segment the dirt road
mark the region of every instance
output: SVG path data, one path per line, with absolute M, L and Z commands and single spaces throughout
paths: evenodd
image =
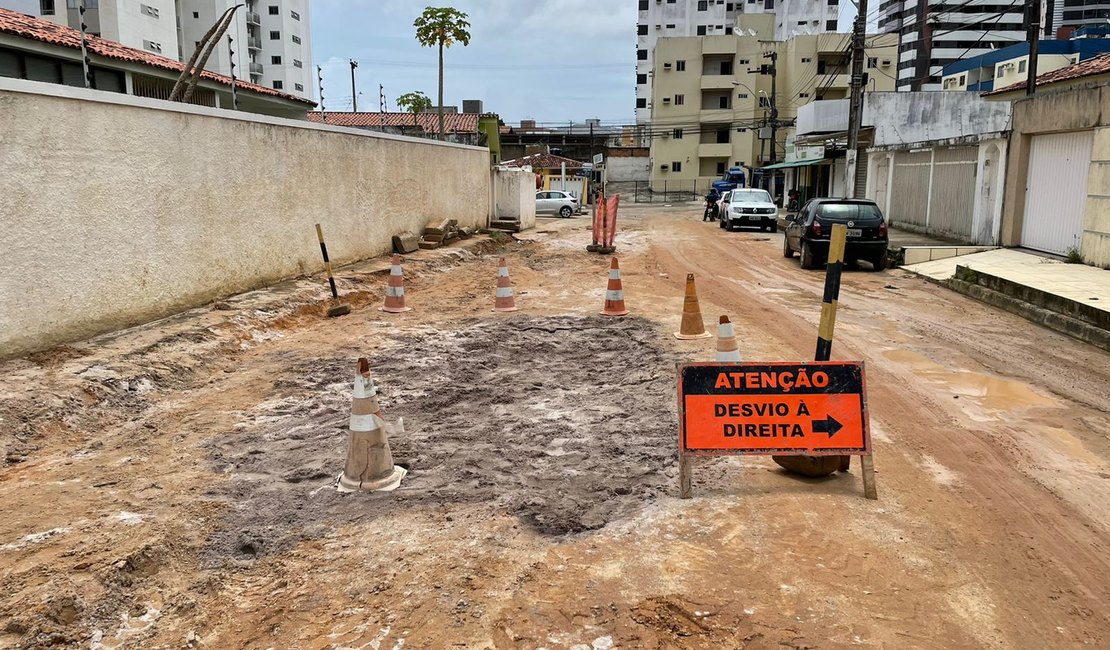
M 0 365 L 0 647 L 177 648 L 603 648 L 1106 647 L 1110 642 L 1110 355 L 900 272 L 846 272 L 832 357 L 866 362 L 880 500 L 864 500 L 857 470 L 822 480 L 798 480 L 763 458 L 723 458 L 696 463 L 693 500 L 677 499 L 673 363 L 712 359 L 713 340 L 675 341 L 686 273 L 695 272 L 706 323 L 722 312 L 733 317 L 746 361 L 812 359 L 823 276 L 782 257 L 779 235 L 724 232 L 695 218 L 697 209 L 629 206 L 617 241 L 631 318 L 600 318 L 608 259 L 585 253 L 586 220 L 545 220 L 521 242 L 471 241 L 461 248 L 422 252 L 405 261 L 409 313 L 391 316 L 376 310 L 385 282 L 383 259 L 342 270 L 339 283 L 355 307 L 352 315 L 329 321 L 320 280 L 305 278 L 151 324 Z M 390 442 L 411 473 L 395 494 L 338 494 L 330 487 L 342 464 L 354 359 L 370 356 L 387 418 L 404 417 L 406 434 Z M 496 257 L 507 255 L 521 312 L 491 313 Z

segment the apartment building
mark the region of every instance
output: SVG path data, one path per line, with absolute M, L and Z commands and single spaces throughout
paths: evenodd
M 308 0 L 247 0 L 245 6 L 237 10 L 234 21 L 206 63 L 206 69 L 230 76 L 233 51 L 236 78 L 305 98 L 312 98 L 313 81 Z M 85 0 L 87 33 L 179 61 L 186 61 L 192 56 L 203 37 L 225 10 L 239 3 L 232 0 Z M 0 6 L 74 28 L 80 26 L 79 0 L 0 0 Z
M 740 16 L 773 15 L 773 38 L 784 40 L 796 35 L 838 31 L 839 0 L 739 0 L 735 2 L 720 0 L 638 0 L 637 49 L 636 122 L 645 125 L 651 120 L 651 110 L 647 107 L 653 92 L 651 74 L 654 64 L 653 52 L 659 38 L 731 35 L 736 28 L 736 21 Z
M 1024 23 L 1024 2 L 1003 3 L 996 0 L 972 0 L 955 4 L 943 0 L 884 0 L 879 5 L 879 32 L 898 34 L 901 41 L 898 57 L 897 90 L 942 90 L 941 76 L 945 67 L 964 58 L 977 56 L 1027 40 Z M 1045 1 L 1045 33 L 1051 32 L 1053 9 Z
M 947 91 L 987 92 L 1021 82 L 1025 82 L 1028 76 L 1029 43 L 1019 43 L 975 57 L 969 57 L 949 65 L 943 71 L 942 88 Z M 1093 58 L 1101 54 L 1110 52 L 1110 39 L 1100 38 L 1081 38 L 1066 40 L 1040 40 L 1038 46 L 1038 74 L 1043 74 L 1064 68 Z
M 814 101 L 847 97 L 850 87 L 850 34 L 798 35 L 784 41 L 772 40 L 774 16 L 747 16 L 738 23 L 745 29 L 729 34 L 707 36 L 661 38 L 656 43 L 650 143 L 652 184 L 687 182 L 715 178 L 731 166 L 759 167 L 784 159 L 787 127 L 795 119 L 798 107 Z M 898 38 L 896 34 L 869 36 L 864 69 L 867 90 L 894 90 Z M 784 128 L 778 129 L 773 143 L 768 126 L 773 102 L 778 110 L 778 121 Z M 773 76 L 770 53 L 776 54 Z

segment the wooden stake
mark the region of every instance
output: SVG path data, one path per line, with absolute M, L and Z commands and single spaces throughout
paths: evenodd
M 680 450 L 679 457 L 679 470 L 680 498 L 684 499 L 688 499 L 692 497 L 692 482 L 690 462 L 689 456 Z
M 864 492 L 866 498 L 874 500 L 878 500 L 876 481 L 872 454 L 865 454 L 860 457 L 863 476 Z

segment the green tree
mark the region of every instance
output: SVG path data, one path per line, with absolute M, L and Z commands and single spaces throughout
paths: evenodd
M 425 47 L 438 47 L 439 53 L 438 102 L 438 118 L 440 139 L 444 138 L 445 131 L 443 107 L 444 49 L 457 42 L 465 46 L 469 44 L 471 36 L 468 30 L 470 26 L 467 14 L 450 7 L 426 7 L 423 13 L 414 22 L 418 42 Z
M 414 118 L 414 126 L 418 125 L 416 114 L 430 109 L 432 105 L 431 100 L 421 91 L 414 91 L 404 94 L 397 98 L 396 103 L 399 107 L 403 108 L 413 114 Z

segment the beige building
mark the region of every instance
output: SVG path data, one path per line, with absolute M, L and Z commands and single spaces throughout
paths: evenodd
M 777 129 L 774 154 L 767 124 L 770 118 L 772 95 L 777 106 L 780 125 L 791 125 L 800 106 L 815 100 L 846 98 L 850 85 L 850 34 L 799 35 L 785 41 L 773 41 L 774 17 L 768 14 L 740 17 L 734 34 L 699 37 L 660 38 L 655 48 L 651 108 L 651 178 L 653 185 L 674 184 L 675 188 L 717 178 L 731 166 L 757 167 L 784 160 L 787 128 Z M 870 36 L 864 69 L 867 90 L 894 90 L 897 61 L 897 35 Z M 771 53 L 777 55 L 776 73 L 772 89 Z

